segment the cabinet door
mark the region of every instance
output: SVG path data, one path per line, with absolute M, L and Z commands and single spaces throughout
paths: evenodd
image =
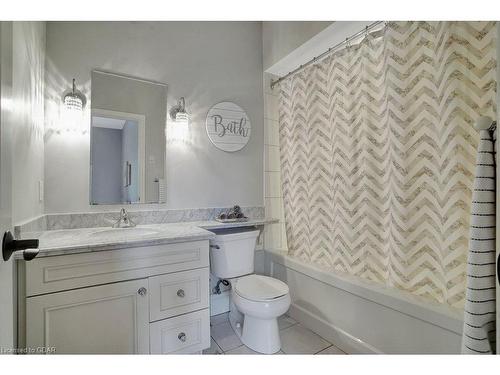
M 44 348 L 50 352 L 53 348 L 55 353 L 94 354 L 118 354 L 149 353 L 149 312 L 148 283 L 147 279 L 136 280 L 80 289 L 27 298 L 26 333 L 26 339 L 27 347 L 31 349 Z

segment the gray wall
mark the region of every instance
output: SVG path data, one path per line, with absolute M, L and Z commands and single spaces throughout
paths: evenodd
M 43 181 L 44 167 L 44 98 L 45 22 L 13 22 L 13 84 L 12 89 L 14 108 L 12 113 L 14 124 L 12 138 L 13 161 L 12 168 L 12 218 L 14 225 L 43 214 L 44 207 L 43 203 L 39 198 L 39 181 Z
M 122 201 L 122 187 L 123 183 L 122 166 L 122 130 L 96 127 L 93 127 L 91 135 L 92 139 L 92 201 L 99 204 Z
M 263 142 L 262 35 L 260 22 L 47 22 L 46 120 L 46 126 L 55 121 L 60 111 L 60 94 L 68 87 L 73 76 L 89 98 L 90 71 L 99 68 L 168 83 L 168 107 L 172 106 L 180 96 L 185 96 L 187 109 L 190 114 L 190 144 L 167 144 L 167 204 L 153 207 L 185 208 L 228 206 L 237 203 L 250 206 L 263 205 Z M 46 213 L 96 211 L 110 208 L 89 206 L 89 134 L 52 133 L 46 135 L 45 150 L 45 208 Z M 205 117 L 211 105 L 230 99 L 246 109 L 252 123 L 252 136 L 248 145 L 241 151 L 230 154 L 216 149 L 210 142 L 205 131 Z
M 263 22 L 263 68 L 266 70 L 324 29 L 332 23 L 332 21 L 270 21 L 268 22 Z

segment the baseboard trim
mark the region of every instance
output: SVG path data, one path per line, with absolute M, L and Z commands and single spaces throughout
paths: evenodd
M 365 342 L 360 339 L 353 336 L 342 329 L 322 319 L 313 313 L 298 305 L 292 304 L 288 313 L 291 317 L 299 322 L 304 326 L 329 341 L 334 343 L 340 349 L 349 354 L 384 354 L 382 351 Z

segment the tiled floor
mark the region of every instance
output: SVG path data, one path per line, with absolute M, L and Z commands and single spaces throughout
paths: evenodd
M 282 350 L 275 354 L 345 354 L 345 353 L 323 338 L 304 327 L 289 316 L 285 315 L 278 320 L 282 345 Z M 244 346 L 232 329 L 228 320 L 228 313 L 211 316 L 211 347 L 202 352 L 205 354 L 260 354 Z

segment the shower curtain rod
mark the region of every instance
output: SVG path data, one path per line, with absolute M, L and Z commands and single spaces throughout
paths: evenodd
M 358 37 L 364 33 L 368 33 L 368 31 L 381 24 L 385 21 L 376 21 L 367 26 L 362 30 L 359 31 L 337 44 L 327 50 L 321 54 L 315 57 L 303 64 L 302 64 L 295 69 L 291 71 L 285 75 L 275 80 L 271 80 L 271 89 L 282 81 L 306 67 L 321 59 L 331 53 L 335 51 L 345 44 L 347 44 L 354 39 Z

